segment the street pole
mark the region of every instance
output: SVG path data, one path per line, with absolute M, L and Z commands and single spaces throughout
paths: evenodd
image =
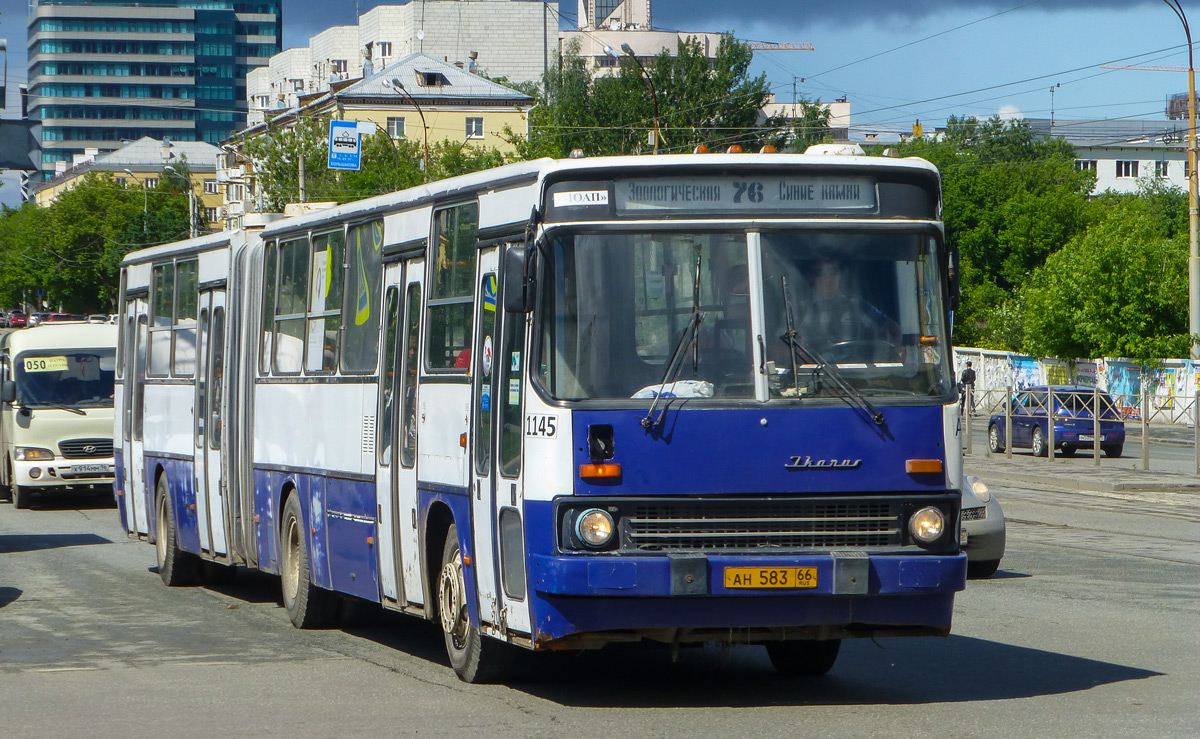
M 655 88 L 646 70 L 628 43 L 623 43 L 621 46 L 622 50 L 631 58 L 638 68 L 641 77 L 644 83 L 651 95 L 653 110 L 653 129 L 654 139 L 652 143 L 653 149 L 653 154 L 657 155 L 658 153 L 660 135 L 659 122 L 659 107 Z
M 421 162 L 421 170 L 424 176 L 425 181 L 429 182 L 428 165 L 429 158 L 428 135 L 428 127 L 424 116 L 423 111 L 415 99 L 407 90 L 397 76 L 389 80 L 385 80 L 383 84 L 408 99 L 418 113 L 422 123 L 423 139 L 423 158 Z
M 1200 360 L 1200 261 L 1200 207 L 1198 203 L 1198 193 L 1196 135 L 1196 95 L 1193 50 L 1189 24 L 1179 0 L 1164 0 L 1181 21 L 1188 44 L 1188 100 L 1189 122 L 1188 136 L 1189 232 L 1188 282 L 1189 286 L 1189 330 L 1192 361 Z M 1194 430 L 1195 474 L 1200 475 L 1200 385 L 1194 392 L 1194 402 L 1197 406 L 1195 415 Z

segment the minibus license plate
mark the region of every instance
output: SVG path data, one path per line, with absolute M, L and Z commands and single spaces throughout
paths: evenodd
M 109 465 L 105 464 L 80 464 L 76 465 L 72 465 L 70 469 L 70 473 L 105 473 L 110 471 Z
M 724 584 L 726 588 L 759 589 L 776 589 L 817 588 L 817 567 L 727 567 L 724 571 Z

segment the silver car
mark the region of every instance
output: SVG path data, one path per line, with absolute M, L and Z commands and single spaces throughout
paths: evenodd
M 997 571 L 1005 551 L 1006 531 L 1003 513 L 999 502 L 981 479 L 973 475 L 964 475 L 964 484 L 962 494 L 962 509 L 960 533 L 960 546 L 967 556 L 969 577 L 982 578 L 991 576 Z

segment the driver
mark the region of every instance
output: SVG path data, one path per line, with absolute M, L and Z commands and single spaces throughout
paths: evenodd
M 832 346 L 849 344 L 898 343 L 900 327 L 891 318 L 856 293 L 847 294 L 843 285 L 844 264 L 835 259 L 822 259 L 812 263 L 805 272 L 809 301 L 797 317 L 796 331 L 804 343 L 821 352 Z

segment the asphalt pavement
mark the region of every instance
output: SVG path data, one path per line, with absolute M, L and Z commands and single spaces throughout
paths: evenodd
M 1053 461 L 1032 456 L 1027 450 L 1014 450 L 1011 460 L 1004 453 L 988 454 L 986 443 L 975 437 L 972 453 L 964 457 L 965 472 L 979 476 L 983 481 L 1020 487 L 1077 492 L 1117 493 L 1138 492 L 1173 492 L 1196 496 L 1195 501 L 1200 504 L 1200 477 L 1175 471 L 1139 469 L 1128 456 L 1119 460 L 1102 457 L 1099 467 L 1086 450 L 1072 458 L 1056 457 Z M 1149 427 L 1150 448 L 1160 444 L 1180 448 L 1192 447 L 1195 442 L 1195 429 L 1183 426 L 1156 424 Z M 1140 444 L 1142 436 L 1140 423 L 1131 422 L 1126 424 L 1127 441 Z M 976 416 L 975 422 L 987 423 Z

